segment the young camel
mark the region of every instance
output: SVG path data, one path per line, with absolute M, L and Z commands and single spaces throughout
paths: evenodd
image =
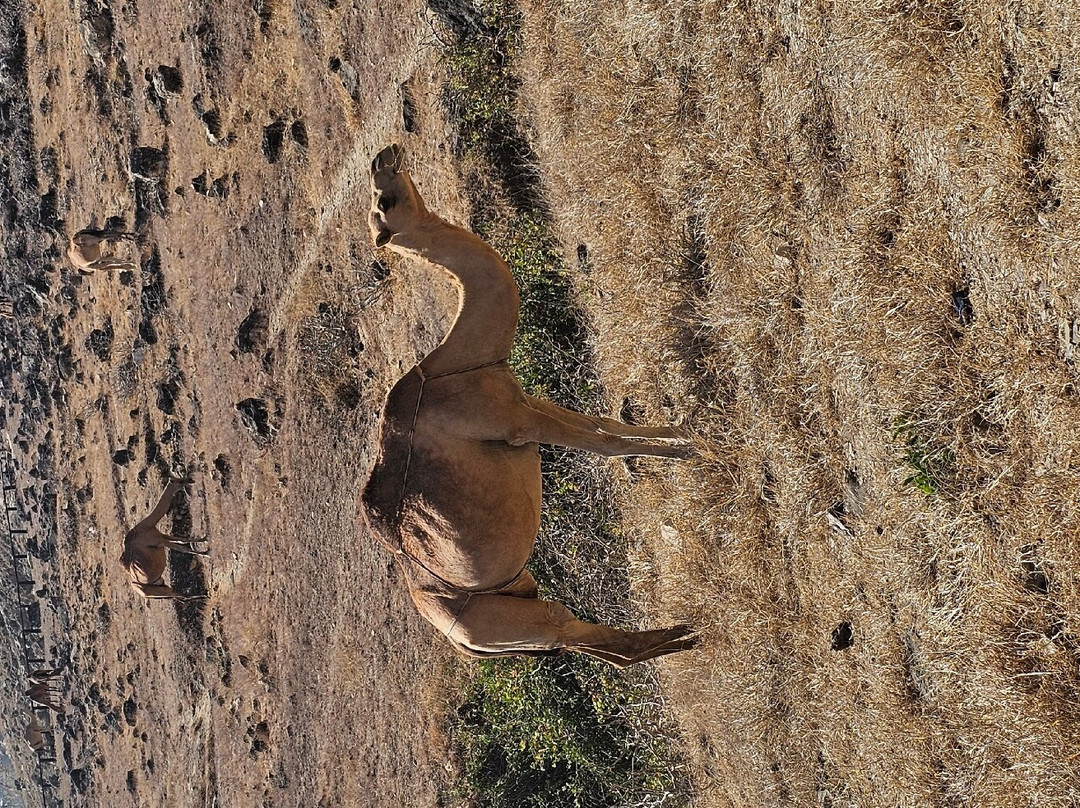
M 609 456 L 640 455 L 680 458 L 693 454 L 685 435 L 676 429 L 640 427 L 577 413 L 525 394 L 507 363 L 518 319 L 519 293 L 506 263 L 480 238 L 429 213 L 402 164 L 403 152 L 396 144 L 380 151 L 372 165 L 372 205 L 368 222 L 375 245 L 429 261 L 449 272 L 462 289 L 457 319 L 442 342 L 391 389 L 383 413 L 379 457 L 363 494 L 363 515 L 371 530 L 393 551 L 403 570 L 416 608 L 462 653 L 469 656 L 546 655 L 568 650 L 583 652 L 620 667 L 693 647 L 696 639 L 689 627 L 634 632 L 581 622 L 561 603 L 539 600 L 536 583 L 526 568 L 540 524 L 541 478 L 538 443 L 551 443 Z
M 129 259 L 102 257 L 101 244 L 125 240 L 136 241 L 136 234 L 113 229 L 98 230 L 88 228 L 79 231 L 70 238 L 67 256 L 71 263 L 85 275 L 100 269 L 134 270 L 138 266 Z
M 123 552 L 119 560 L 127 572 L 133 589 L 147 599 L 173 599 L 185 601 L 206 598 L 208 595 L 182 595 L 164 583 L 164 574 L 167 563 L 167 550 L 173 550 L 191 555 L 206 556 L 209 550 L 195 550 L 196 541 L 182 541 L 163 533 L 156 526 L 168 511 L 176 494 L 185 486 L 191 483 L 191 479 L 172 479 L 166 487 L 158 503 L 149 515 L 125 535 Z

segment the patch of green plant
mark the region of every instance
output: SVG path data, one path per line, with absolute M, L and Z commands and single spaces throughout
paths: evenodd
M 894 438 L 902 440 L 905 446 L 905 462 L 912 472 L 905 480 L 903 484 L 915 487 L 928 497 L 938 494 L 945 479 L 955 463 L 955 453 L 947 446 L 935 446 L 926 438 L 918 420 L 910 414 L 902 414 L 893 422 Z
M 550 399 L 575 410 L 594 410 L 600 402 L 598 384 L 592 371 L 586 330 L 571 281 L 556 243 L 536 211 L 523 211 L 502 219 L 498 224 L 477 223 L 477 231 L 505 258 L 519 286 L 521 305 L 518 335 L 511 354 L 511 363 L 527 393 Z
M 646 671 L 622 672 L 582 654 L 538 658 L 489 660 L 478 663 L 447 729 L 463 771 L 450 796 L 471 798 L 477 806 L 566 808 L 675 804 L 689 792 L 669 736 L 662 731 L 654 684 Z M 602 398 L 592 367 L 587 328 L 542 196 L 535 159 L 514 115 L 518 83 L 510 69 L 519 45 L 519 11 L 508 0 L 427 0 L 452 33 L 445 54 L 449 74 L 446 103 L 456 134 L 457 156 L 469 175 L 474 215 L 470 226 L 505 258 L 520 288 L 520 323 L 510 362 L 527 392 L 580 411 L 596 411 Z M 596 619 L 580 569 L 594 568 L 600 559 L 612 569 L 604 580 L 626 586 L 626 547 L 609 502 L 581 455 L 543 446 L 545 506 L 537 550 L 529 564 L 544 597 L 564 601 L 583 619 Z M 607 610 L 614 592 L 597 592 Z
M 603 808 L 657 803 L 676 789 L 675 774 L 668 766 L 658 765 L 669 754 L 664 737 L 642 733 L 634 724 L 635 705 L 652 697 L 646 684 L 634 684 L 602 662 L 586 659 L 581 665 L 564 656 L 521 660 L 492 660 L 479 663 L 479 671 L 470 684 L 466 699 L 456 715 L 454 740 L 464 764 L 463 778 L 456 784 L 453 797 L 471 797 L 484 806 Z

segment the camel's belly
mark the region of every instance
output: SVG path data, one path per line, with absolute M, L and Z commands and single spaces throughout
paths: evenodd
M 444 439 L 415 446 L 409 469 L 401 529 L 406 548 L 435 573 L 461 587 L 484 587 L 506 582 L 520 571 L 531 553 L 540 524 L 541 488 L 540 459 L 535 443 L 515 448 L 502 442 Z
M 146 563 L 136 560 L 129 564 L 127 568 L 129 577 L 134 583 L 149 584 L 157 582 L 162 576 L 164 571 L 164 560 L 161 564 L 153 563 L 157 560 L 150 560 Z

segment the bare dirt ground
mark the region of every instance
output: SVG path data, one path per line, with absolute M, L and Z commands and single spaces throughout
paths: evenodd
M 45 3 L 26 9 L 25 26 L 32 132 L 33 209 L 9 207 L 8 230 L 27 230 L 23 274 L 4 281 L 19 316 L 3 325 L 16 370 L 4 402 L 20 491 L 38 539 L 33 577 L 47 589 L 42 614 L 48 646 L 70 664 L 57 748 L 60 795 L 68 805 L 433 805 L 443 763 L 429 748 L 434 719 L 424 703 L 425 684 L 439 657 L 382 550 L 357 532 L 356 497 L 368 467 L 381 400 L 393 379 L 438 341 L 450 290 L 386 280 L 390 268 L 374 261 L 364 226 L 369 159 L 379 145 L 404 135 L 403 94 L 431 200 L 452 215 L 460 208 L 445 147 L 434 47 L 417 3 L 208 4 L 182 9 L 172 4 Z M 204 604 L 143 603 L 130 589 L 118 559 L 125 529 L 153 506 L 169 471 L 193 475 L 190 497 L 173 512 L 172 530 L 210 539 L 212 555 L 206 563 L 176 556 L 167 579 L 183 592 L 210 592 Z M 65 235 L 114 215 L 141 234 L 136 271 L 79 276 L 62 259 Z M 12 648 L 7 693 L 26 689 L 22 661 Z M 22 726 L 9 713 L 7 738 L 21 738 Z M 38 196 L 47 197 L 40 229 L 34 230 Z M 24 773 L 30 754 L 19 743 L 15 753 Z
M 1080 609 L 1076 350 L 1080 350 L 1078 33 L 1069 5 L 955 2 L 808 4 L 642 2 L 585 4 L 524 0 L 520 109 L 561 239 L 595 329 L 597 356 L 611 411 L 694 426 L 704 455 L 686 465 L 612 464 L 633 549 L 635 597 L 655 626 L 689 618 L 704 628 L 702 649 L 658 663 L 702 806 L 810 805 L 1071 806 L 1080 801 Z M 25 509 L 36 532 L 32 575 L 46 589 L 41 619 L 52 649 L 69 663 L 56 792 L 68 805 L 431 805 L 446 774 L 433 690 L 446 653 L 408 605 L 388 557 L 357 530 L 356 495 L 368 468 L 379 406 L 388 385 L 441 335 L 452 293 L 427 272 L 375 260 L 363 229 L 367 164 L 378 145 L 403 139 L 419 186 L 433 208 L 460 222 L 466 217 L 439 96 L 442 73 L 431 15 L 417 2 L 211 3 L 204 8 L 46 0 L 24 14 L 30 147 L 4 169 L 21 191 L 4 200 L 5 288 L 18 316 L 5 322 L 5 423 Z M 212 542 L 209 562 L 178 560 L 167 577 L 181 590 L 211 593 L 199 606 L 138 602 L 116 562 L 125 528 L 153 506 L 167 472 L 192 472 L 196 481 L 172 524 Z M 117 215 L 142 234 L 138 271 L 81 277 L 62 262 L 63 234 Z M 15 648 L 4 665 L 6 693 L 26 688 Z M 30 753 L 12 746 L 18 772 L 29 778 Z M 21 736 L 20 718 L 7 706 L 6 738 Z

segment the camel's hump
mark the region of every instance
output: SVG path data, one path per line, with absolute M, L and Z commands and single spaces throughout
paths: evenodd
M 400 513 L 400 505 L 404 494 L 405 476 L 409 458 L 412 432 L 422 387 L 422 381 L 418 368 L 414 367 L 394 385 L 387 398 L 383 413 L 380 433 L 378 458 L 363 492 L 362 501 L 376 527 L 396 529 Z

